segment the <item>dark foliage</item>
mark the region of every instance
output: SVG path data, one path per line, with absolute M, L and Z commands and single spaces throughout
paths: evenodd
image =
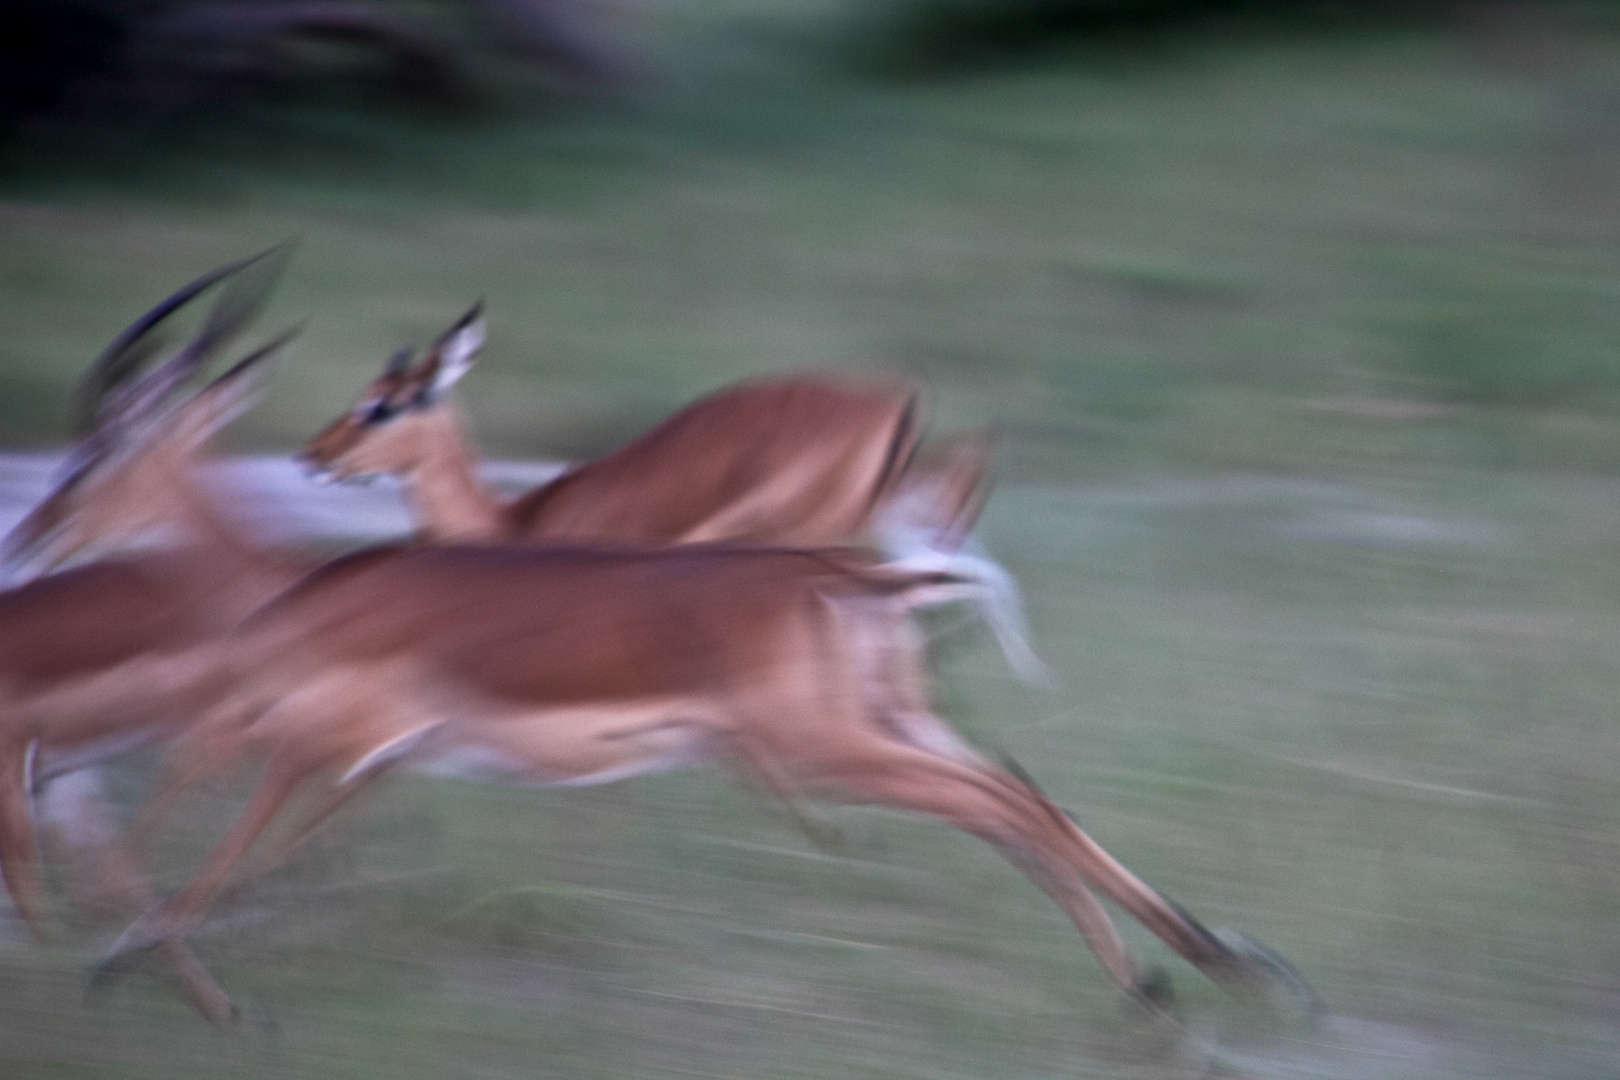
M 86 0 L 13 0 L 0 6 L 0 118 L 49 113 L 64 107 L 77 89 L 115 77 L 127 52 L 135 13 L 124 5 Z
M 1055 48 L 1087 44 L 1136 50 L 1198 34 L 1285 30 L 1353 28 L 1432 20 L 1452 15 L 1472 5 L 1444 0 L 1109 0 L 906 0 L 890 26 L 869 51 L 879 68 L 917 74 L 930 74 L 1016 61 Z
M 305 90 L 342 83 L 363 85 L 370 97 L 435 110 L 460 110 L 473 100 L 475 60 L 465 39 L 482 35 L 519 57 L 583 83 L 610 83 L 628 76 L 632 65 L 594 24 L 579 0 L 470 0 L 446 5 L 430 25 L 382 0 L 9 0 L 0 4 L 0 133 L 28 123 L 68 124 L 162 116 L 210 102 L 282 88 Z

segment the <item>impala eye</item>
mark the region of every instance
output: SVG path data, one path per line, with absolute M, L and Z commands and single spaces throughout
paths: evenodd
M 388 396 L 383 396 L 368 402 L 363 403 L 354 410 L 362 425 L 369 425 L 385 422 L 396 414 L 397 410 L 392 406 Z

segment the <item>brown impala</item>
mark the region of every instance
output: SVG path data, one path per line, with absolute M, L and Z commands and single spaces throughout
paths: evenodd
M 403 480 L 421 540 L 530 543 L 624 541 L 655 545 L 711 541 L 814 547 L 860 540 L 873 541 L 912 566 L 973 574 L 988 587 L 978 593 L 981 610 L 1016 671 L 1035 682 L 1045 678 L 1044 667 L 1028 645 L 1019 592 L 1012 578 L 995 562 L 964 547 L 988 490 L 990 441 L 982 435 L 960 437 L 928 452 L 918 453 L 918 392 L 911 384 L 826 374 L 784 376 L 744 382 L 694 402 L 622 448 L 579 466 L 511 501 L 502 502 L 476 478 L 474 452 L 449 392 L 473 364 L 486 336 L 480 305 L 466 313 L 413 365 L 409 349 L 396 354 L 351 409 L 307 442 L 302 456 L 318 474 L 335 480 L 395 474 Z
M 202 276 L 141 318 L 104 353 L 87 383 L 95 426 L 71 456 L 67 478 L 6 539 L 11 552 L 51 565 L 88 546 L 162 524 L 172 537 L 166 550 L 93 563 L 47 575 L 0 593 L 0 869 L 18 910 L 35 934 L 44 935 L 44 902 L 32 808 L 34 798 L 51 779 L 175 732 L 185 713 L 158 714 L 128 709 L 118 700 L 93 709 L 41 712 L 40 704 L 69 694 L 86 679 L 148 667 L 225 631 L 300 577 L 303 569 L 244 542 L 194 475 L 193 459 L 212 434 L 244 406 L 266 361 L 288 340 L 286 334 L 257 351 L 184 403 L 173 402 L 178 389 L 240 332 L 274 282 L 282 254 L 274 251 Z M 165 363 L 136 378 L 159 324 L 195 295 L 227 279 L 230 283 L 197 335 Z M 178 945 L 166 949 L 194 1004 L 212 1021 L 233 1016 L 231 1002 Z M 153 901 L 144 879 L 120 851 L 111 847 L 98 853 L 103 887 L 138 910 Z
M 356 406 L 312 438 L 303 451 L 306 462 L 334 479 L 392 473 L 402 477 L 424 541 L 618 541 L 657 544 L 723 540 L 807 546 L 842 542 L 857 537 L 896 485 L 917 444 L 917 389 L 898 382 L 860 382 L 828 376 L 779 378 L 742 384 L 690 405 L 618 451 L 575 468 L 513 501 L 501 503 L 474 477 L 474 453 L 447 394 L 472 365 L 486 335 L 479 307 L 474 308 L 446 332 L 419 363 L 411 365 L 409 351 L 395 355 Z
M 175 768 L 147 821 L 191 783 L 253 758 L 265 761 L 264 774 L 245 811 L 187 885 L 129 927 L 105 962 L 110 972 L 124 954 L 175 939 L 195 926 L 273 821 L 287 840 L 263 861 L 272 861 L 336 807 L 393 768 L 528 784 L 587 785 L 698 762 L 719 760 L 792 806 L 809 795 L 909 810 L 937 818 L 992 843 L 1062 906 L 1109 974 L 1132 995 L 1152 996 L 1093 891 L 1111 899 L 1186 959 L 1227 987 L 1261 988 L 1280 967 L 1240 937 L 1214 935 L 1119 865 L 1023 776 L 985 760 L 929 708 L 912 609 L 978 584 L 943 574 L 897 570 L 849 549 L 797 550 L 691 545 L 666 549 L 462 547 L 379 548 L 335 561 L 313 574 L 229 635 L 198 650 L 180 697 L 189 708 L 206 699 L 205 717 L 180 738 Z M 164 679 L 114 677 L 79 689 L 75 707 L 134 697 L 161 704 L 178 690 Z

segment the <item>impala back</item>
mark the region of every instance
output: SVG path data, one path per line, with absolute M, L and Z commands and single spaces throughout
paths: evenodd
M 519 500 L 509 512 L 514 536 L 530 540 L 612 539 L 646 544 L 726 540 L 796 546 L 826 545 L 863 536 L 874 511 L 893 488 L 918 442 L 915 389 L 898 384 L 862 383 L 819 376 L 775 379 L 742 384 L 694 403 L 618 451 L 583 465 Z

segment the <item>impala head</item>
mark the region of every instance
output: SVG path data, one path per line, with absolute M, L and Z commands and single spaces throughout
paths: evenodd
M 125 542 L 189 514 L 194 506 L 193 467 L 198 449 L 251 405 L 269 362 L 298 331 L 290 329 L 248 355 L 202 389 L 185 398 L 179 391 L 236 336 L 262 305 L 284 262 L 285 246 L 206 274 L 158 305 L 121 334 L 88 371 L 79 389 L 80 422 L 90 428 L 65 460 L 58 484 L 4 539 L 1 551 L 10 562 L 28 560 L 45 570 L 88 548 Z M 172 355 L 143 373 L 140 368 L 161 348 L 156 336 L 165 320 L 194 296 L 229 278 L 228 285 L 196 334 Z
M 354 406 L 307 442 L 300 456 L 312 473 L 326 479 L 340 480 L 410 472 L 418 466 L 423 452 L 423 428 L 443 421 L 443 404 L 451 388 L 471 368 L 487 334 L 481 303 L 475 305 L 441 336 L 421 360 L 413 364 L 410 348 L 396 352 Z

